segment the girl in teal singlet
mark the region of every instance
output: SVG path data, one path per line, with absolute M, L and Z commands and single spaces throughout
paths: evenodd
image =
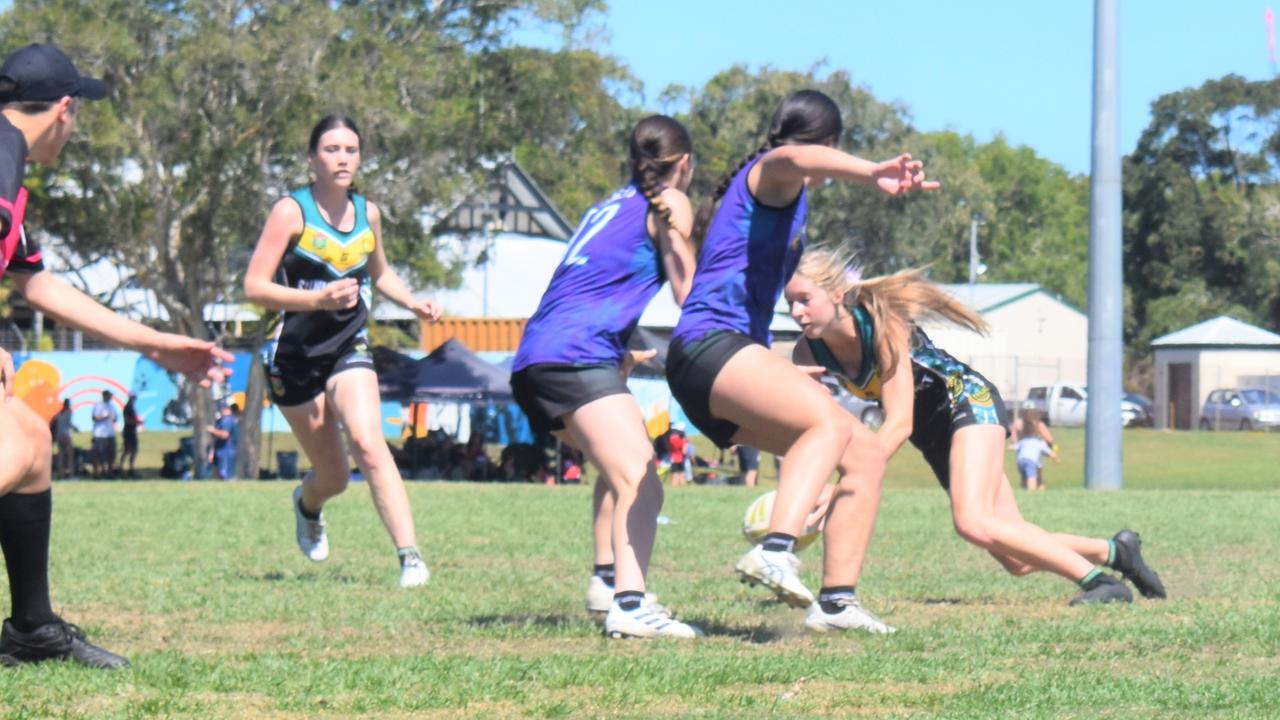
M 791 314 L 804 332 L 794 349 L 793 360 L 816 374 L 829 374 L 854 395 L 882 401 L 886 419 L 876 435 L 887 458 L 909 439 L 923 454 L 950 497 L 955 528 L 965 540 L 990 552 L 1009 572 L 1020 575 L 1044 569 L 1078 583 L 1084 590 L 1072 603 L 1131 601 L 1133 596 L 1120 580 L 1100 571 L 1099 565 L 1116 568 L 1147 597 L 1165 597 L 1163 585 L 1141 558 L 1137 533 L 1122 531 L 1112 541 L 1047 532 L 1022 518 L 1003 470 L 1007 414 L 997 389 L 977 371 L 935 346 L 916 323 L 931 316 L 983 333 L 986 322 L 913 269 L 881 278 L 862 278 L 859 270 L 828 249 L 807 250 L 785 291 Z M 824 543 L 823 588 L 805 623 L 812 629 L 876 629 L 858 605 L 853 592 L 875 520 L 880 494 L 879 482 L 848 483 L 849 462 L 841 460 L 842 479 L 827 510 Z
M 383 251 L 379 208 L 351 189 L 361 157 L 360 135 L 353 121 L 343 116 L 326 116 L 311 133 L 308 155 L 315 183 L 278 201 L 272 209 L 247 270 L 244 285 L 246 299 L 282 313 L 283 319 L 268 365 L 270 391 L 311 463 L 312 471 L 295 490 L 293 501 L 297 542 L 304 555 L 315 562 L 326 559 L 330 549 L 321 510 L 325 501 L 344 491 L 348 483 L 348 452 L 367 480 L 375 506 L 398 552 L 401 587 L 423 586 L 430 576 L 417 548 L 415 527 L 403 482 L 383 435 L 378 384 L 364 327 L 368 315 L 373 289 L 427 321 L 435 322 L 441 314 L 437 302 L 415 298 L 387 262 Z

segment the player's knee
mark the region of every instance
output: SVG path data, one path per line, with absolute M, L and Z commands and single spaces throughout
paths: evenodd
M 953 516 L 953 524 L 958 535 L 967 542 L 982 548 L 990 548 L 993 543 L 991 536 L 982 517 L 975 513 L 963 512 L 955 512 Z
M 380 434 L 361 432 L 352 434 L 352 452 L 361 467 L 371 469 L 381 467 L 391 461 L 390 453 L 385 440 Z

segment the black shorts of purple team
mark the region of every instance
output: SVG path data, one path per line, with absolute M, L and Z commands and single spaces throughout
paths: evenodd
M 289 353 L 287 348 L 278 347 L 266 369 L 268 388 L 273 402 L 280 407 L 298 406 L 311 401 L 325 392 L 329 379 L 342 372 L 354 369 L 375 369 L 373 358 L 366 340 L 358 336 L 336 353 L 317 357 Z
M 1009 416 L 997 389 L 981 375 L 967 368 L 961 383 L 950 388 L 941 378 L 915 365 L 915 398 L 911 442 L 924 456 L 942 487 L 949 490 L 950 481 L 949 462 L 953 435 L 962 428 L 981 424 L 999 424 L 1008 429 Z M 690 421 L 721 449 L 731 447 L 739 426 L 730 421 L 714 417 L 710 409 L 710 398 L 715 379 L 731 357 L 747 346 L 758 343 L 747 335 L 732 331 L 721 330 L 712 332 L 686 345 L 678 338 L 673 340 L 668 351 L 666 370 L 668 383 L 673 395 Z
M 531 428 L 535 433 L 546 433 L 565 429 L 564 416 L 595 400 L 612 395 L 629 393 L 625 380 L 616 366 L 607 363 L 588 365 L 556 364 L 545 363 L 527 366 L 513 373 L 510 380 L 514 399 L 529 420 Z

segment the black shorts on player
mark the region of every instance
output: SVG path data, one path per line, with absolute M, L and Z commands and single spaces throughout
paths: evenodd
M 625 380 L 617 367 L 609 364 L 586 365 L 536 364 L 524 368 L 511 375 L 511 385 L 515 401 L 528 418 L 532 429 L 536 434 L 566 429 L 562 417 L 595 400 L 612 395 L 629 393 Z

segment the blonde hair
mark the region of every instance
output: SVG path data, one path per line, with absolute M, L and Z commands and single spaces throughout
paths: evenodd
M 831 294 L 844 293 L 843 306 L 851 312 L 860 305 L 866 308 L 878 330 L 875 340 L 877 353 L 890 359 L 889 367 L 884 368 L 884 381 L 891 377 L 899 361 L 897 349 L 889 340 L 887 331 L 896 321 L 909 329 L 917 326 L 922 319 L 940 319 L 985 335 L 989 326 L 980 316 L 948 294 L 940 287 L 924 277 L 925 268 L 911 268 L 886 276 L 863 278 L 861 269 L 851 252 L 841 252 L 827 248 L 816 247 L 806 250 L 795 272 Z

